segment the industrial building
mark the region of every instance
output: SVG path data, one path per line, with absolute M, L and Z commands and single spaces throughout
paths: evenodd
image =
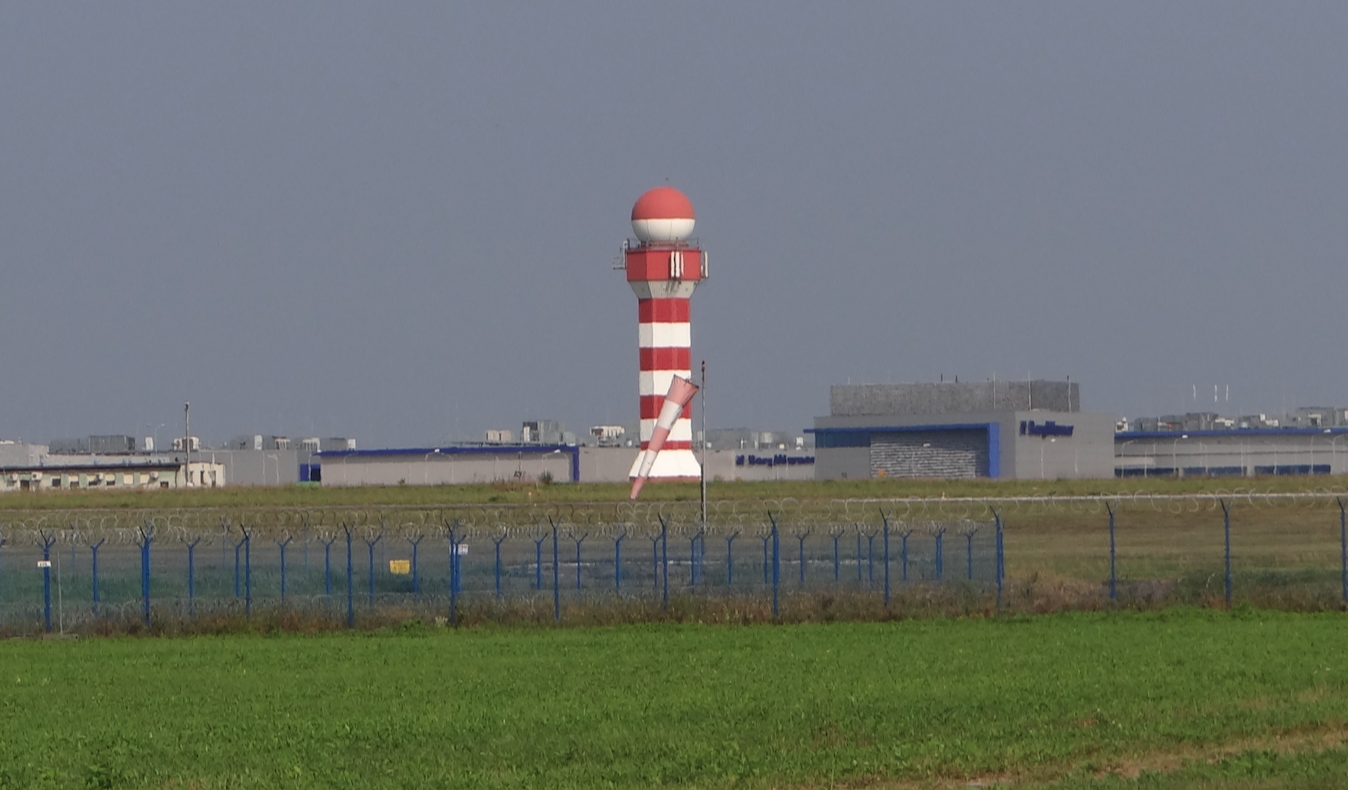
M 1066 381 L 1033 380 L 833 386 L 830 391 L 830 415 L 814 420 L 816 479 L 891 477 L 898 478 L 951 478 L 1038 479 L 1111 477 L 1114 473 L 1113 415 L 1082 412 L 1078 384 Z
M 504 481 L 532 482 L 542 480 L 578 482 L 580 478 L 580 447 L 575 445 L 527 444 L 484 444 L 418 448 L 321 451 L 314 456 L 323 487 L 371 485 L 431 485 L 485 483 Z
M 164 489 L 188 487 L 223 487 L 227 481 L 225 465 L 206 461 L 186 462 L 181 458 L 117 457 L 115 461 L 103 456 L 51 456 L 42 464 L 0 465 L 0 492 L 95 489 L 102 490 L 131 489 Z
M 1132 420 L 1133 430 L 1126 426 L 1115 434 L 1116 477 L 1235 477 L 1348 474 L 1348 411 L 1342 408 L 1304 407 L 1279 417 L 1263 414 L 1226 417 L 1210 411 Z

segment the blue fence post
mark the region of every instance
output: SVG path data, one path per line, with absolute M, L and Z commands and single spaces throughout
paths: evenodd
M 780 568 L 780 552 L 779 529 L 770 512 L 769 517 L 772 522 L 771 532 L 772 552 L 772 606 L 774 619 L 779 617 Z
M 411 546 L 412 551 L 411 564 L 411 570 L 413 593 L 420 594 L 419 575 L 419 544 L 424 539 L 424 535 L 417 534 L 414 540 L 412 537 L 404 537 Z
M 353 540 L 352 529 L 349 525 L 343 524 L 346 541 L 346 553 L 347 557 L 346 570 L 347 614 L 347 625 L 349 629 L 354 629 L 354 576 L 353 553 Z
M 1341 539 L 1341 572 L 1342 600 L 1344 604 L 1348 606 L 1348 511 L 1345 511 L 1345 506 L 1343 498 L 1337 499 L 1341 513 L 1340 525 Z
M 978 527 L 973 527 L 966 532 L 966 558 L 967 572 L 966 574 L 967 580 L 972 581 L 974 577 L 973 558 L 973 540 L 979 529 Z
M 771 580 L 770 559 L 770 546 L 772 538 L 771 530 L 767 530 L 761 537 L 763 545 L 763 581 L 764 585 L 769 585 Z
M 1225 584 L 1225 600 L 1228 607 L 1232 604 L 1232 599 L 1231 542 L 1230 537 L 1230 512 L 1228 504 L 1223 500 L 1219 500 L 1223 510 L 1224 516 L 1225 562 L 1224 580 Z
M 499 600 L 502 595 L 502 564 L 501 549 L 502 543 L 507 539 L 508 534 L 503 530 L 497 537 L 493 538 L 495 557 L 495 570 L 494 574 L 495 588 L 495 595 Z
M 245 602 L 245 614 L 247 619 L 251 617 L 251 530 L 245 530 L 243 543 L 245 576 L 244 582 Z
M 900 555 L 901 561 L 901 582 L 908 582 L 909 568 L 907 543 L 909 537 L 912 533 L 912 529 L 906 529 L 899 533 L 901 541 Z
M 106 540 L 106 538 L 100 538 L 99 542 L 90 544 L 91 556 L 91 566 L 93 610 L 94 614 L 98 615 L 98 606 L 100 599 L 98 581 L 98 556 L 99 550 Z
M 560 568 L 558 534 L 558 527 L 555 521 L 549 516 L 549 521 L 552 527 L 553 571 L 554 622 L 560 622 Z
M 996 537 L 995 548 L 995 571 L 997 602 L 998 611 L 1001 609 L 1003 597 L 1004 569 L 1004 525 L 998 512 L 994 512 Z
M 668 532 L 666 520 L 661 515 L 660 519 L 661 527 L 660 539 L 661 545 L 661 562 L 662 606 L 664 610 L 668 611 L 669 596 L 668 573 L 669 569 L 668 554 Z
M 738 529 L 726 536 L 727 553 L 726 551 L 727 585 L 728 588 L 733 587 L 733 569 L 734 565 L 733 558 L 733 543 L 740 533 Z
M 538 529 L 534 534 L 533 539 L 536 545 L 536 590 L 542 590 L 542 545 L 548 534 Z
M 451 624 L 457 624 L 458 595 L 460 586 L 460 578 L 459 548 L 463 538 L 457 530 L 460 522 L 445 520 L 445 526 L 447 535 L 449 539 L 449 558 L 450 620 Z
M 833 540 L 833 554 L 834 580 L 835 584 L 840 582 L 840 552 L 839 543 L 842 532 L 835 526 L 830 528 L 830 534 Z
M 241 584 L 242 560 L 241 558 L 243 543 L 242 537 L 237 544 L 230 543 L 234 546 L 234 597 L 237 599 L 242 596 L 242 589 Z
M 330 597 L 332 593 L 330 551 L 332 545 L 336 539 L 335 533 L 325 540 L 321 538 L 320 539 L 324 547 L 324 585 L 325 595 Z
M 890 534 L 889 524 L 887 515 L 882 512 L 883 529 L 883 581 L 884 585 L 883 600 L 885 607 L 890 606 L 891 595 L 890 572 L 889 538 Z
M 690 570 L 689 583 L 691 588 L 696 586 L 698 579 L 698 545 L 699 533 L 695 532 L 689 539 L 690 543 Z
M 220 540 L 221 552 L 221 560 L 220 565 L 222 569 L 227 567 L 228 561 L 228 553 L 227 548 L 234 545 L 232 539 L 229 538 L 231 527 L 229 520 L 225 518 L 221 518 L 219 522 L 221 529 L 221 536 Z M 237 550 L 236 552 L 236 567 L 237 565 Z M 236 598 L 238 596 L 236 591 Z
M 576 546 L 576 589 L 579 591 L 582 587 L 582 543 L 588 536 L 588 532 L 583 534 L 578 538 L 573 535 L 572 538 L 575 542 Z
M 942 526 L 933 530 L 933 535 L 935 543 L 934 561 L 936 578 L 937 581 L 941 581 L 943 576 L 943 538 L 946 528 Z
M 279 552 L 280 576 L 280 600 L 284 602 L 287 590 L 287 578 L 286 551 L 293 538 L 288 534 L 283 541 L 277 541 Z
M 142 590 L 144 623 L 148 629 L 151 622 L 151 546 L 155 530 L 153 526 L 148 524 L 140 528 L 141 539 L 142 569 Z
M 194 558 L 196 546 L 200 543 L 201 538 L 198 534 L 191 542 L 184 541 L 188 554 L 188 583 L 189 617 L 195 617 L 194 587 Z M 93 560 L 96 565 L 96 552 Z M 95 592 L 96 594 L 96 573 L 95 575 Z M 97 596 L 95 595 L 95 602 L 97 602 Z
M 41 538 L 42 554 L 41 568 L 43 581 L 44 625 L 46 632 L 52 632 L 51 603 L 51 587 L 50 583 L 51 569 L 50 551 L 56 540 L 54 532 L 50 534 L 43 530 L 39 532 Z
M 1110 577 L 1110 597 L 1111 601 L 1117 601 L 1116 553 L 1116 519 L 1114 507 L 1108 503 L 1106 504 L 1108 515 L 1109 537 Z
M 813 529 L 808 528 L 801 532 L 797 532 L 796 535 L 798 542 L 799 578 L 798 582 L 801 587 L 804 587 L 806 579 L 806 566 L 805 541 L 811 533 Z
M 620 532 L 615 534 L 614 539 L 614 563 L 615 585 L 615 591 L 621 591 L 622 571 L 622 542 L 628 533 L 625 525 Z
M 862 560 L 862 541 L 863 529 L 861 524 L 855 524 L 856 534 L 855 556 L 857 567 L 857 580 L 859 583 L 863 581 Z
M 867 541 L 867 581 L 870 585 L 874 583 L 874 571 L 873 566 L 874 552 L 873 547 L 874 539 L 877 533 L 870 532 L 865 534 Z
M 382 529 L 373 539 L 366 538 L 363 540 L 367 543 L 368 553 L 368 604 L 373 605 L 375 601 L 375 581 L 376 577 L 374 555 L 375 546 L 381 542 L 383 535 Z

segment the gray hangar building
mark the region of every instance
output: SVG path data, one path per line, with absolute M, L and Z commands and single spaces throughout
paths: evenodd
M 814 419 L 816 479 L 869 478 L 873 477 L 1026 479 L 1105 478 L 1114 477 L 1114 416 L 1080 411 L 1079 385 L 1068 381 L 1024 381 L 950 382 L 872 385 L 838 385 L 830 388 L 830 415 Z

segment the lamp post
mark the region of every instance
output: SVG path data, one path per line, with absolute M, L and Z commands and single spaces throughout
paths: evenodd
M 423 485 L 428 485 L 428 465 L 430 456 L 437 455 L 441 452 L 440 448 L 436 448 L 424 455 L 423 462 Z
M 1173 472 L 1176 478 L 1180 478 L 1180 469 L 1177 460 L 1177 444 L 1180 439 L 1188 439 L 1188 434 L 1183 434 L 1172 442 L 1172 462 Z
M 1333 436 L 1331 440 L 1331 466 L 1330 473 L 1335 475 L 1337 462 L 1336 458 L 1337 450 L 1337 442 L 1346 437 L 1342 434 Z M 1330 429 L 1326 429 L 1325 433 L 1331 433 Z
M 186 484 L 188 488 L 192 486 L 190 463 L 191 465 L 191 445 L 190 422 L 190 402 L 185 402 L 185 432 L 184 443 L 185 459 L 186 459 L 184 468 L 186 476 Z
M 152 423 L 146 423 L 144 425 L 150 434 L 151 446 L 147 451 L 158 451 L 157 430 L 165 426 L 165 423 L 159 423 L 157 426 Z
M 1130 440 L 1126 440 L 1119 446 L 1116 454 L 1119 460 L 1122 461 L 1127 457 L 1126 448 L 1138 440 L 1130 439 Z M 1142 466 L 1145 478 L 1146 475 L 1146 465 L 1144 461 Z

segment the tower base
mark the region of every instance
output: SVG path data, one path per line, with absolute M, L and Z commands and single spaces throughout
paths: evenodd
M 695 480 L 701 478 L 701 467 L 692 449 L 664 449 L 659 452 L 649 475 L 650 481 L 663 480 Z M 629 479 L 635 479 L 640 469 L 643 459 L 648 451 L 643 450 L 638 455 L 629 473 Z

